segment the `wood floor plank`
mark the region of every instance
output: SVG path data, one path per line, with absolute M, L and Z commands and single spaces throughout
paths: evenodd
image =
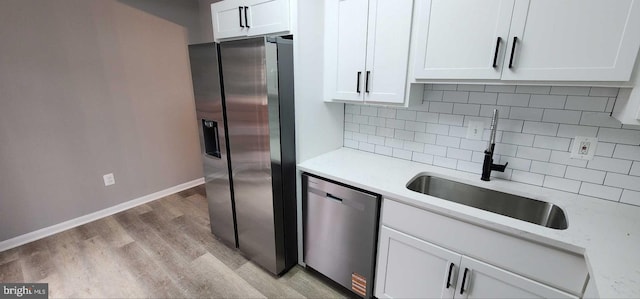
M 199 297 L 208 296 L 215 298 L 267 298 L 247 282 L 211 254 L 208 253 L 192 262 L 192 266 L 196 274 L 196 283 L 198 287 L 198 291 Z
M 182 211 L 166 203 L 166 200 L 162 199 L 149 203 L 149 205 L 156 214 L 161 218 L 167 220 L 171 220 L 177 217 L 184 215 Z
M 19 259 L 19 256 L 20 248 L 18 247 L 0 252 L 0 265 L 5 263 Z
M 129 267 L 136 278 L 142 285 L 146 287 L 146 292 L 145 296 L 155 298 L 183 298 L 187 297 L 187 293 L 180 289 L 176 284 L 157 262 L 146 253 L 136 242 L 132 242 L 121 247 L 116 250 L 119 256 Z
M 49 282 L 49 287 L 51 292 L 55 292 L 62 295 L 61 297 L 86 298 L 104 297 L 101 291 L 95 288 L 98 282 L 95 278 L 95 273 L 98 269 L 92 269 L 91 264 L 87 263 L 86 249 L 84 251 L 84 241 L 77 241 L 60 238 L 50 243 L 50 254 L 57 271 L 57 275 L 52 275 L 42 280 Z
M 0 264 L 0 282 L 7 283 L 14 283 L 25 282 L 23 275 L 21 264 L 19 260 L 15 259 L 16 260 L 9 261 L 3 264 Z
M 322 279 L 298 266 L 294 266 L 286 275 L 282 277 L 286 280 L 286 284 L 308 298 L 347 298 L 356 297 L 352 294 L 337 288 L 334 288 L 323 282 Z
M 39 251 L 31 255 L 21 258 L 20 261 L 23 271 L 24 280 L 28 282 L 38 281 L 47 277 L 55 272 L 55 267 L 51 259 L 50 254 L 48 248 L 47 250 Z
M 281 277 L 280 278 L 275 276 L 251 262 L 248 262 L 235 271 L 237 274 L 268 298 L 304 298 L 304 296 L 286 284 L 286 279 Z
M 139 215 L 139 218 L 156 232 L 164 241 L 181 255 L 191 261 L 201 256 L 207 252 L 207 250 L 201 246 L 202 245 L 179 230 L 179 229 L 162 219 L 153 211 Z
M 203 228 L 194 220 L 187 216 L 180 216 L 171 221 L 180 231 L 189 236 L 201 244 L 206 250 L 217 258 L 230 268 L 233 269 L 237 269 L 246 263 L 247 259 L 236 250 L 225 244 L 210 233 L 210 228 Z
M 83 226 L 90 232 L 91 236 L 99 236 L 103 239 L 110 245 L 115 248 L 123 246 L 134 241 L 127 233 L 121 225 L 112 217 L 107 217 L 92 222 L 87 224 Z M 133 213 L 139 213 L 136 211 L 130 211 Z

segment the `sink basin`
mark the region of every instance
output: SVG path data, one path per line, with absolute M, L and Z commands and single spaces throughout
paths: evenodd
M 472 207 L 543 226 L 554 229 L 562 230 L 567 228 L 567 222 L 564 212 L 561 208 L 554 204 L 530 198 L 483 188 L 446 179 L 428 175 L 420 175 L 411 180 L 406 187 L 410 190 L 425 194 Z

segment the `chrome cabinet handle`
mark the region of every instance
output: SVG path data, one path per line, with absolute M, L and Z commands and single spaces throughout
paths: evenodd
M 497 39 L 495 51 L 494 53 L 493 64 L 492 63 L 493 68 L 497 68 L 498 67 L 497 62 L 498 55 L 500 46 L 502 40 L 501 37 L 498 37 Z
M 514 36 L 510 57 L 509 67 L 510 69 L 513 68 L 513 62 L 515 50 L 518 38 Z

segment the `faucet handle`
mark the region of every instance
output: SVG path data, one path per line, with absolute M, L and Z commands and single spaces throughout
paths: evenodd
M 504 165 L 496 164 L 492 164 L 491 166 L 491 170 L 495 171 L 504 172 L 508 164 L 508 162 L 507 161 Z

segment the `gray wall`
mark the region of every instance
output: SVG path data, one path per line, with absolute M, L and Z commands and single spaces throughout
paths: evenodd
M 0 241 L 71 219 L 176 185 L 202 177 L 202 172 L 187 49 L 187 33 L 184 28 L 115 1 L 78 1 L 1 0 L 0 5 L 0 130 Z M 102 174 L 115 173 L 116 185 L 104 188 Z

